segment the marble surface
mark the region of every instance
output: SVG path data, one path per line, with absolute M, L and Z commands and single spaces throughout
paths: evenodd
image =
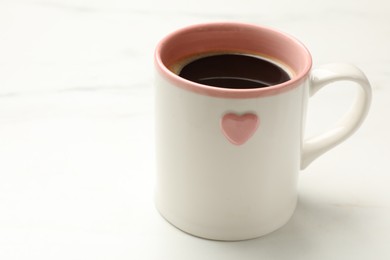
M 389 112 L 390 108 L 390 2 L 385 0 L 339 1 L 254 1 L 190 0 L 186 1 L 64 0 L 1 0 L 0 5 L 0 259 L 95 259 L 343 259 L 390 259 L 390 136 Z M 367 120 L 354 136 L 317 160 L 301 174 L 299 185 L 299 204 L 293 217 L 283 228 L 262 238 L 240 242 L 219 242 L 200 239 L 183 233 L 164 221 L 155 210 L 153 202 L 154 177 L 153 112 L 153 49 L 159 39 L 174 29 L 195 23 L 209 21 L 240 21 L 266 25 L 278 28 L 296 36 L 311 50 L 316 66 L 335 61 L 354 63 L 365 71 L 373 86 L 373 104 Z M 329 128 L 348 107 L 353 95 L 353 85 L 340 83 L 322 91 L 311 99 L 307 127 L 309 136 Z

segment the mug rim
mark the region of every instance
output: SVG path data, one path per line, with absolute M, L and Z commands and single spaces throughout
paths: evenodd
M 174 31 L 163 38 L 157 45 L 154 55 L 154 63 L 157 70 L 167 79 L 176 86 L 200 94 L 209 96 L 229 98 L 251 98 L 274 95 L 290 90 L 298 86 L 306 79 L 312 67 L 312 58 L 310 53 L 303 43 L 298 40 L 294 37 L 277 29 L 266 26 L 239 22 L 210 22 L 191 25 Z M 211 86 L 194 82 L 183 78 L 171 71 L 165 64 L 162 58 L 162 55 L 165 47 L 176 37 L 193 32 L 211 31 L 211 29 L 217 30 L 232 29 L 232 28 L 236 30 L 254 30 L 261 31 L 281 37 L 291 45 L 296 45 L 293 47 L 299 48 L 303 58 L 299 61 L 305 64 L 300 71 L 294 73 L 290 80 L 278 84 L 263 88 L 256 88 L 240 89 L 226 88 Z

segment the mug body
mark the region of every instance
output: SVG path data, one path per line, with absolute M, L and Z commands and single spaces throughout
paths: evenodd
M 304 118 L 308 96 L 309 73 L 311 66 L 310 54 L 302 44 L 286 34 L 268 28 L 238 23 L 211 23 L 186 28 L 175 32 L 164 39 L 156 49 L 156 143 L 157 175 L 156 202 L 159 212 L 172 224 L 185 232 L 204 238 L 219 240 L 242 240 L 258 237 L 273 231 L 287 222 L 295 209 L 297 198 L 297 177 L 300 166 Z M 255 54 L 272 60 L 287 70 L 291 76 L 291 80 L 278 85 L 260 89 L 226 89 L 201 85 L 181 78 L 169 70 L 175 63 L 189 56 L 214 51 L 224 51 Z

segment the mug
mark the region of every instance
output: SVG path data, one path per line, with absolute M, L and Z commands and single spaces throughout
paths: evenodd
M 319 156 L 347 138 L 359 127 L 366 116 L 371 102 L 371 87 L 365 75 L 355 66 L 347 64 L 331 64 L 312 69 L 312 58 L 306 47 L 292 36 L 274 29 L 257 25 L 228 22 L 199 24 L 180 29 L 166 36 L 158 45 L 155 51 L 156 89 L 155 97 L 156 119 L 156 205 L 161 215 L 174 226 L 192 235 L 213 240 L 244 240 L 259 237 L 275 230 L 287 223 L 293 213 L 297 203 L 297 174 Z M 203 85 L 181 78 L 169 69 L 180 60 L 199 54 L 224 51 L 256 54 L 277 61 L 291 72 L 291 80 L 265 88 L 247 89 L 230 89 Z M 305 119 L 308 99 L 320 89 L 332 82 L 341 80 L 353 81 L 359 90 L 352 107 L 337 125 L 327 132 L 309 139 L 304 139 Z

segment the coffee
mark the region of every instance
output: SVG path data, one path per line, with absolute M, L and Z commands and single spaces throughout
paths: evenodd
M 235 89 L 242 89 L 263 88 L 279 84 L 284 82 L 290 80 L 289 74 L 282 68 L 274 63 L 259 56 L 245 54 L 223 53 L 221 54 L 214 54 L 202 56 L 191 60 L 176 72 L 181 77 L 194 82 L 215 87 Z

